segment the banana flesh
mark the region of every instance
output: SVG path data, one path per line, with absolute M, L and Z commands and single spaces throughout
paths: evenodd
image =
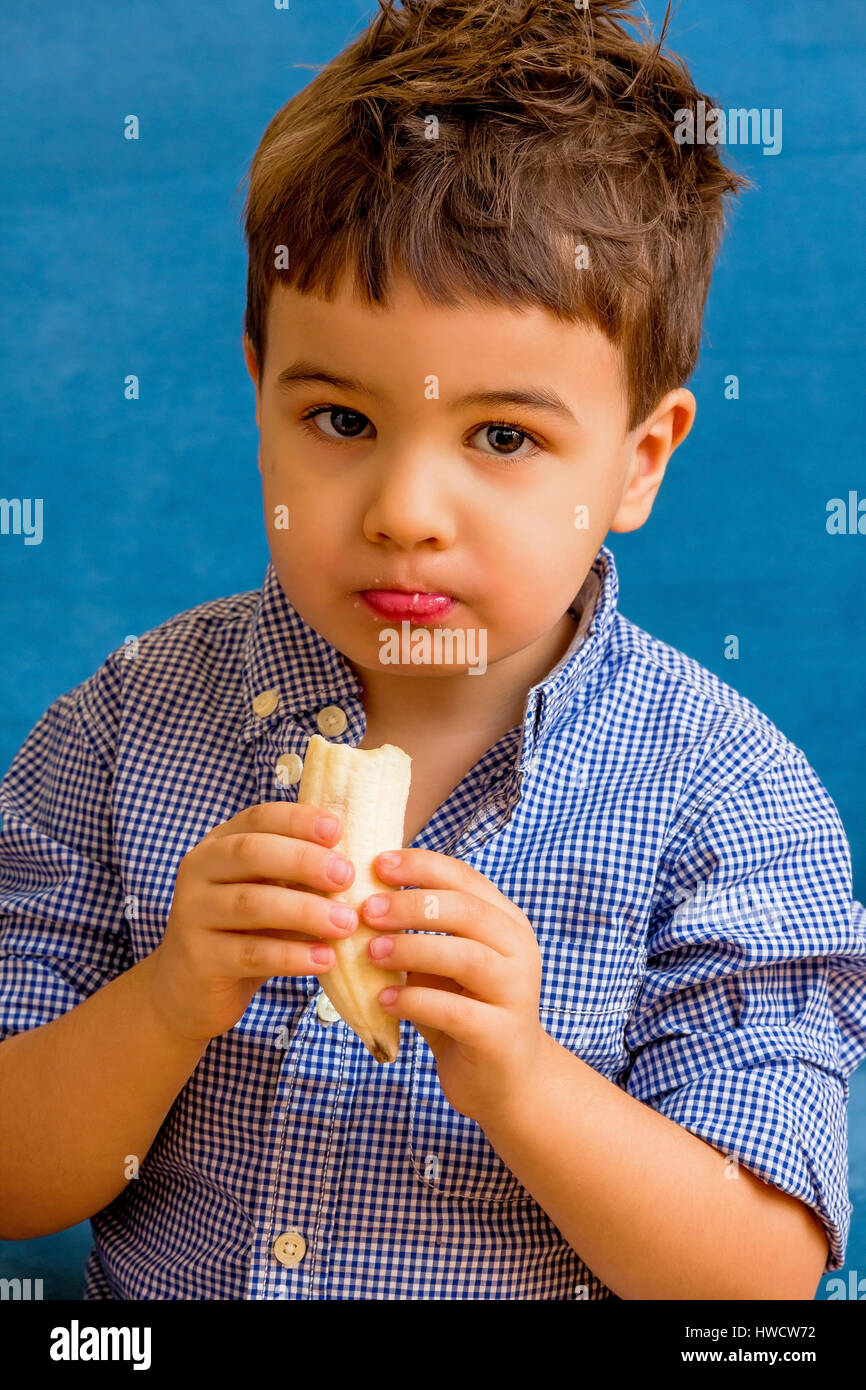
M 357 907 L 373 892 L 396 892 L 375 873 L 374 862 L 377 853 L 403 848 L 404 821 L 411 776 L 411 757 L 398 747 L 387 743 L 373 750 L 332 743 L 315 733 L 307 746 L 297 800 L 337 814 L 342 822 L 342 837 L 333 848 L 352 861 L 356 874 L 348 888 L 325 895 Z M 368 942 L 379 933 L 362 922 L 347 939 L 328 939 L 336 954 L 336 963 L 319 978 L 322 989 L 340 1015 L 380 1064 L 396 1061 L 400 1040 L 400 1021 L 383 1010 L 376 997 L 388 984 L 405 985 L 407 973 L 383 970 L 369 959 Z

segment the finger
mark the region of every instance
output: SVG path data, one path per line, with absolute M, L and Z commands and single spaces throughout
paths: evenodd
M 234 883 L 214 886 L 210 891 L 200 917 L 215 931 L 259 931 L 268 930 L 342 939 L 358 924 L 358 915 L 353 907 L 309 892 L 259 883 Z M 341 908 L 348 916 L 345 925 L 340 925 Z
M 216 973 L 235 978 L 269 978 L 282 975 L 297 976 L 326 974 L 335 965 L 336 957 L 332 947 L 313 945 L 261 935 L 238 932 L 215 933 L 212 956 L 209 963 Z M 328 951 L 329 959 L 321 962 L 314 958 L 313 951 Z
M 446 990 L 425 988 L 408 985 L 382 988 L 397 988 L 396 998 L 390 1003 L 378 996 L 381 1006 L 390 1015 L 406 1019 L 420 1028 L 437 1030 L 470 1047 L 481 1048 L 490 1037 L 494 1024 L 494 1005 Z
M 246 831 L 216 839 L 209 845 L 201 862 L 202 869 L 211 883 L 267 882 L 291 884 L 326 893 L 341 892 L 353 882 L 354 867 L 348 858 L 322 845 L 305 840 L 298 840 L 275 833 Z M 344 867 L 347 875 L 341 879 L 334 871 Z
M 501 955 L 477 941 L 452 936 L 403 933 L 393 937 L 376 935 L 369 941 L 367 951 L 373 963 L 383 969 L 410 972 L 421 972 L 448 979 L 481 1000 L 497 1005 L 507 1005 L 514 992 L 513 969 Z
M 407 930 L 443 932 L 471 939 L 504 956 L 512 957 L 520 951 L 522 943 L 516 939 L 514 919 L 490 901 L 463 891 L 430 891 L 426 889 L 405 889 L 398 893 L 374 894 L 363 900 L 359 909 L 363 924 L 379 929 L 401 931 Z M 383 899 L 384 913 L 372 911 L 379 899 Z
M 209 831 L 200 843 L 240 833 L 269 833 L 320 842 L 332 846 L 341 838 L 343 827 L 339 815 L 307 803 L 278 801 L 255 804 L 242 810 L 233 817 Z
M 415 885 L 431 888 L 451 889 L 473 894 L 499 907 L 511 917 L 525 926 L 526 919 L 522 911 L 482 874 L 472 866 L 454 857 L 437 852 L 418 848 L 411 848 L 398 851 L 384 851 L 390 857 L 397 857 L 398 863 L 393 866 L 383 864 L 381 855 L 376 857 L 375 868 L 380 878 L 390 885 Z

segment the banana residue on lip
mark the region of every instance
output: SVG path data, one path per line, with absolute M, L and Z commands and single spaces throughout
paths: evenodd
M 419 591 L 410 595 L 406 594 L 404 596 L 410 598 L 410 610 L 417 610 L 419 605 L 419 601 L 421 597 L 428 597 L 427 593 L 423 594 Z M 456 602 L 453 596 L 441 594 L 431 595 L 437 599 L 445 599 L 452 603 Z M 355 607 L 359 606 L 360 599 L 356 597 L 354 603 Z M 376 590 L 371 590 L 372 593 L 381 592 Z M 403 591 L 390 591 L 389 592 L 400 593 Z

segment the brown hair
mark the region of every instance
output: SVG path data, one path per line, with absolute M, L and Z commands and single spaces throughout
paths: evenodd
M 644 419 L 667 391 L 685 382 L 697 364 L 704 307 L 724 221 L 723 196 L 752 183 L 724 166 L 714 145 L 676 143 L 674 114 L 701 99 L 681 58 L 659 51 L 670 19 L 670 3 L 656 44 L 647 21 L 633 16 L 631 0 L 590 0 L 586 10 L 571 0 L 402 0 L 377 0 L 380 11 L 366 29 L 270 120 L 250 166 L 243 216 L 249 255 L 245 327 L 255 351 L 262 381 L 268 296 L 276 281 L 330 300 L 344 271 L 351 271 L 365 302 L 387 304 L 391 273 L 399 267 L 428 301 L 460 306 L 473 300 L 542 307 L 563 320 L 598 326 L 622 352 L 629 431 Z M 277 247 L 288 248 L 288 269 L 279 269 Z M 576 248 L 583 245 L 588 263 L 579 269 Z M 628 33 L 622 19 L 639 29 L 641 38 Z

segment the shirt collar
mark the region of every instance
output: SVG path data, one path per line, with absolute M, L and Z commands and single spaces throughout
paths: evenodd
M 283 592 L 273 564 L 269 560 L 246 640 L 242 678 L 245 715 L 241 736 L 246 744 L 271 726 L 301 711 L 317 712 L 324 707 L 362 699 L 363 687 L 343 655 L 305 622 Z M 531 757 L 535 746 L 558 720 L 591 670 L 603 659 L 616 609 L 619 586 L 613 553 L 602 544 L 569 610 L 579 618 L 571 643 L 555 667 L 528 691 L 524 714 L 521 771 Z M 268 713 L 256 713 L 255 701 Z
M 619 589 L 618 575 L 612 551 L 602 544 L 569 611 L 579 615 L 577 627 L 568 648 L 559 661 L 544 678 L 529 690 L 524 715 L 523 744 L 520 766 L 523 771 L 532 756 L 535 743 L 540 742 L 570 706 L 589 675 L 603 660 L 608 649 L 611 629 L 617 608 Z

